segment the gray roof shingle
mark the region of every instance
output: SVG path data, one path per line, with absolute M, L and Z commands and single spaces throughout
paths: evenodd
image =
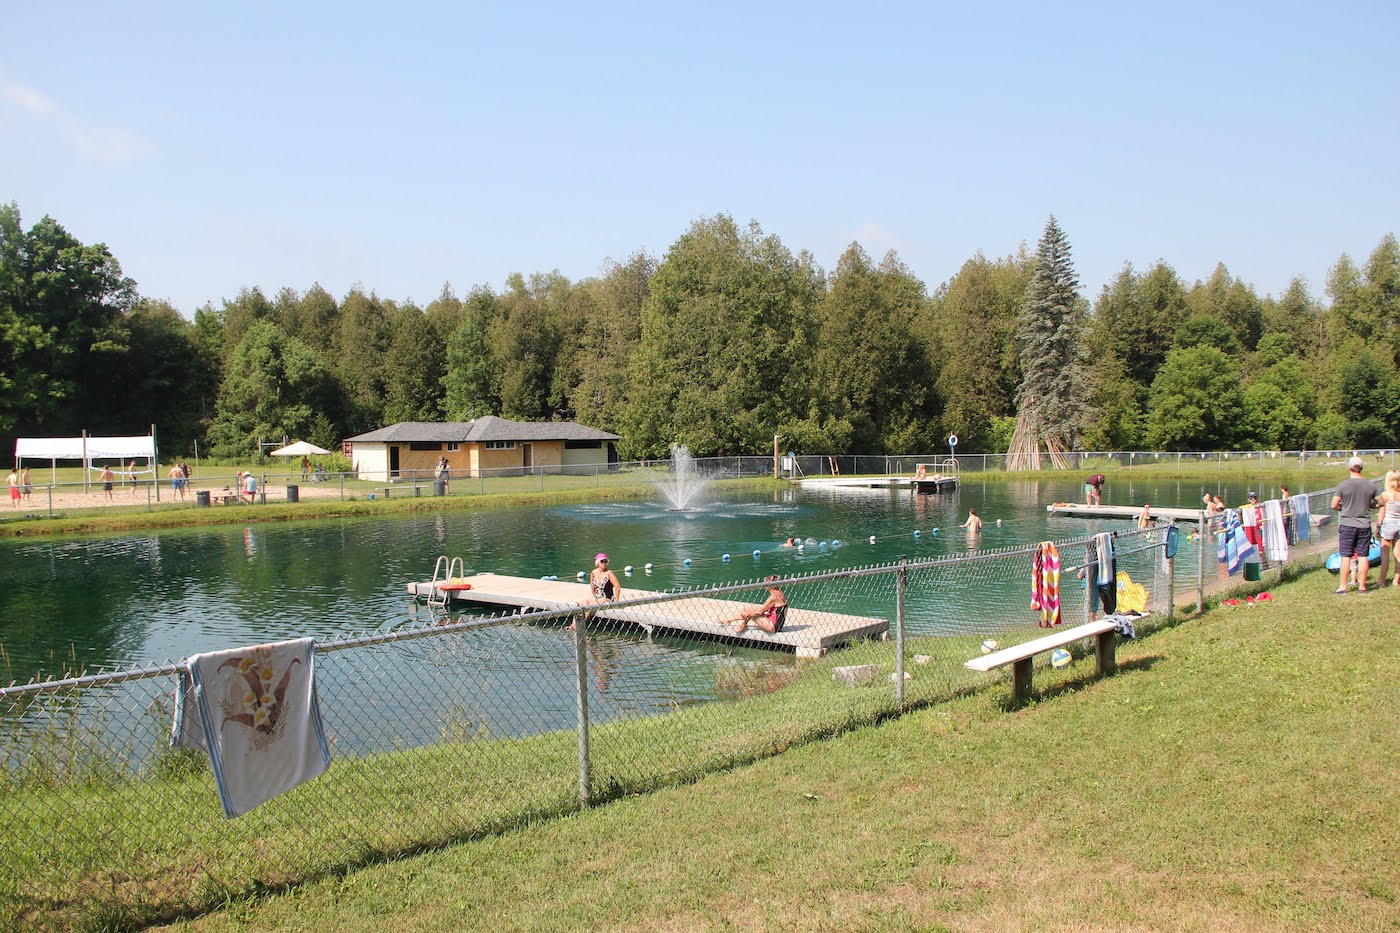
M 518 422 L 488 415 L 469 422 L 402 422 L 346 439 L 353 443 L 461 442 L 578 440 L 601 441 L 617 441 L 620 436 L 571 422 Z

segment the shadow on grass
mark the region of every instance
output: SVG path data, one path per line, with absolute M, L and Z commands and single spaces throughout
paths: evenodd
M 1033 708 L 1042 702 L 1061 696 L 1079 692 L 1109 678 L 1103 677 L 1094 672 L 1087 671 L 1081 676 L 1074 676 L 1052 684 L 1042 689 L 1033 688 L 1029 697 L 1023 701 L 1018 701 L 1016 697 L 1009 693 L 1000 699 L 999 705 L 1003 712 L 1017 712 Z M 1140 671 L 1149 671 L 1159 662 L 1166 659 L 1162 655 L 1150 655 L 1118 663 L 1117 672 L 1109 677 L 1115 677 Z M 1081 661 L 1085 658 L 1076 654 L 1076 661 Z M 1041 667 L 1040 672 L 1045 673 L 1046 669 Z

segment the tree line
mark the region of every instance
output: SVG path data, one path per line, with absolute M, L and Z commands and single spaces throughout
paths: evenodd
M 1400 425 L 1400 245 L 1387 234 L 1362 265 L 1340 255 L 1325 283 L 1326 304 L 1298 277 L 1277 297 L 1258 293 L 1219 264 L 1208 278 L 1189 283 L 1164 261 L 1141 270 L 1128 265 L 1093 298 L 1074 292 L 1066 366 L 1026 351 L 1028 293 L 1036 272 L 1036 255 L 1024 247 L 1000 259 L 977 254 L 932 292 L 892 251 L 877 262 L 854 242 L 830 272 L 760 228 L 722 215 L 696 220 L 659 259 L 640 251 L 578 282 L 555 272 L 509 275 L 501 292 L 480 284 L 460 296 L 448 285 L 426 306 L 387 299 L 357 286 L 338 299 L 319 286 L 267 295 L 256 287 L 195 311 L 192 320 L 165 301 L 143 298 L 104 244 L 84 245 L 48 216 L 25 231 L 16 204 L 0 209 L 0 436 L 141 433 L 156 424 L 164 452 L 204 451 L 231 458 L 255 454 L 257 439 L 303 438 L 331 448 L 339 439 L 399 421 L 467 420 L 488 413 L 521 420 L 568 419 L 618 433 L 623 458 L 661 457 L 676 442 L 703 456 L 764 452 L 779 432 L 784 448 L 810 453 L 901 453 L 940 450 L 948 433 L 959 434 L 962 450 L 1001 452 L 1011 443 L 1026 364 L 1072 379 L 1077 410 L 1065 444 L 1082 449 L 1332 448 L 1394 446 Z

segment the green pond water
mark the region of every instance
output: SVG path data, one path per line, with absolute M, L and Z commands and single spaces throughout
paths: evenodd
M 191 653 L 308 635 L 324 639 L 424 624 L 425 619 L 404 594 L 405 582 L 429 578 L 437 555 L 461 556 L 468 570 L 569 579 L 591 567 L 594 552 L 607 550 L 625 585 L 654 590 L 757 579 L 766 573 L 792 574 L 967 552 L 970 542 L 957 526 L 973 507 L 988 521 L 978 546 L 993 549 L 1132 525 L 1051 516 L 1043 508 L 1050 501 L 1081 501 L 1078 481 L 978 484 L 973 476 L 955 495 L 917 496 L 907 491 L 787 489 L 768 495 L 735 495 L 712 483 L 693 511 L 674 512 L 657 503 L 616 503 L 441 513 L 435 516 L 280 523 L 65 540 L 0 542 L 0 646 L 12 681 L 78 669 L 119 668 L 181 659 Z M 1167 480 L 1108 484 L 1104 504 L 1197 506 L 1202 486 Z M 869 605 L 864 593 L 852 595 L 863 615 L 891 615 L 893 606 Z M 793 535 L 819 542 L 800 553 L 779 545 Z M 1244 498 L 1245 486 L 1211 486 L 1233 504 Z M 705 652 L 719 649 L 697 642 L 680 642 L 675 650 Z M 856 611 L 852 606 L 832 605 L 813 608 Z M 916 597 L 938 602 L 939 593 Z

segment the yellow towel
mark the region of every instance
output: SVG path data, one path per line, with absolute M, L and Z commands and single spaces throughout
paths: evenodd
M 1118 571 L 1116 581 L 1118 594 L 1116 611 L 1126 613 L 1146 613 L 1148 593 L 1142 585 L 1134 582 L 1126 571 Z

